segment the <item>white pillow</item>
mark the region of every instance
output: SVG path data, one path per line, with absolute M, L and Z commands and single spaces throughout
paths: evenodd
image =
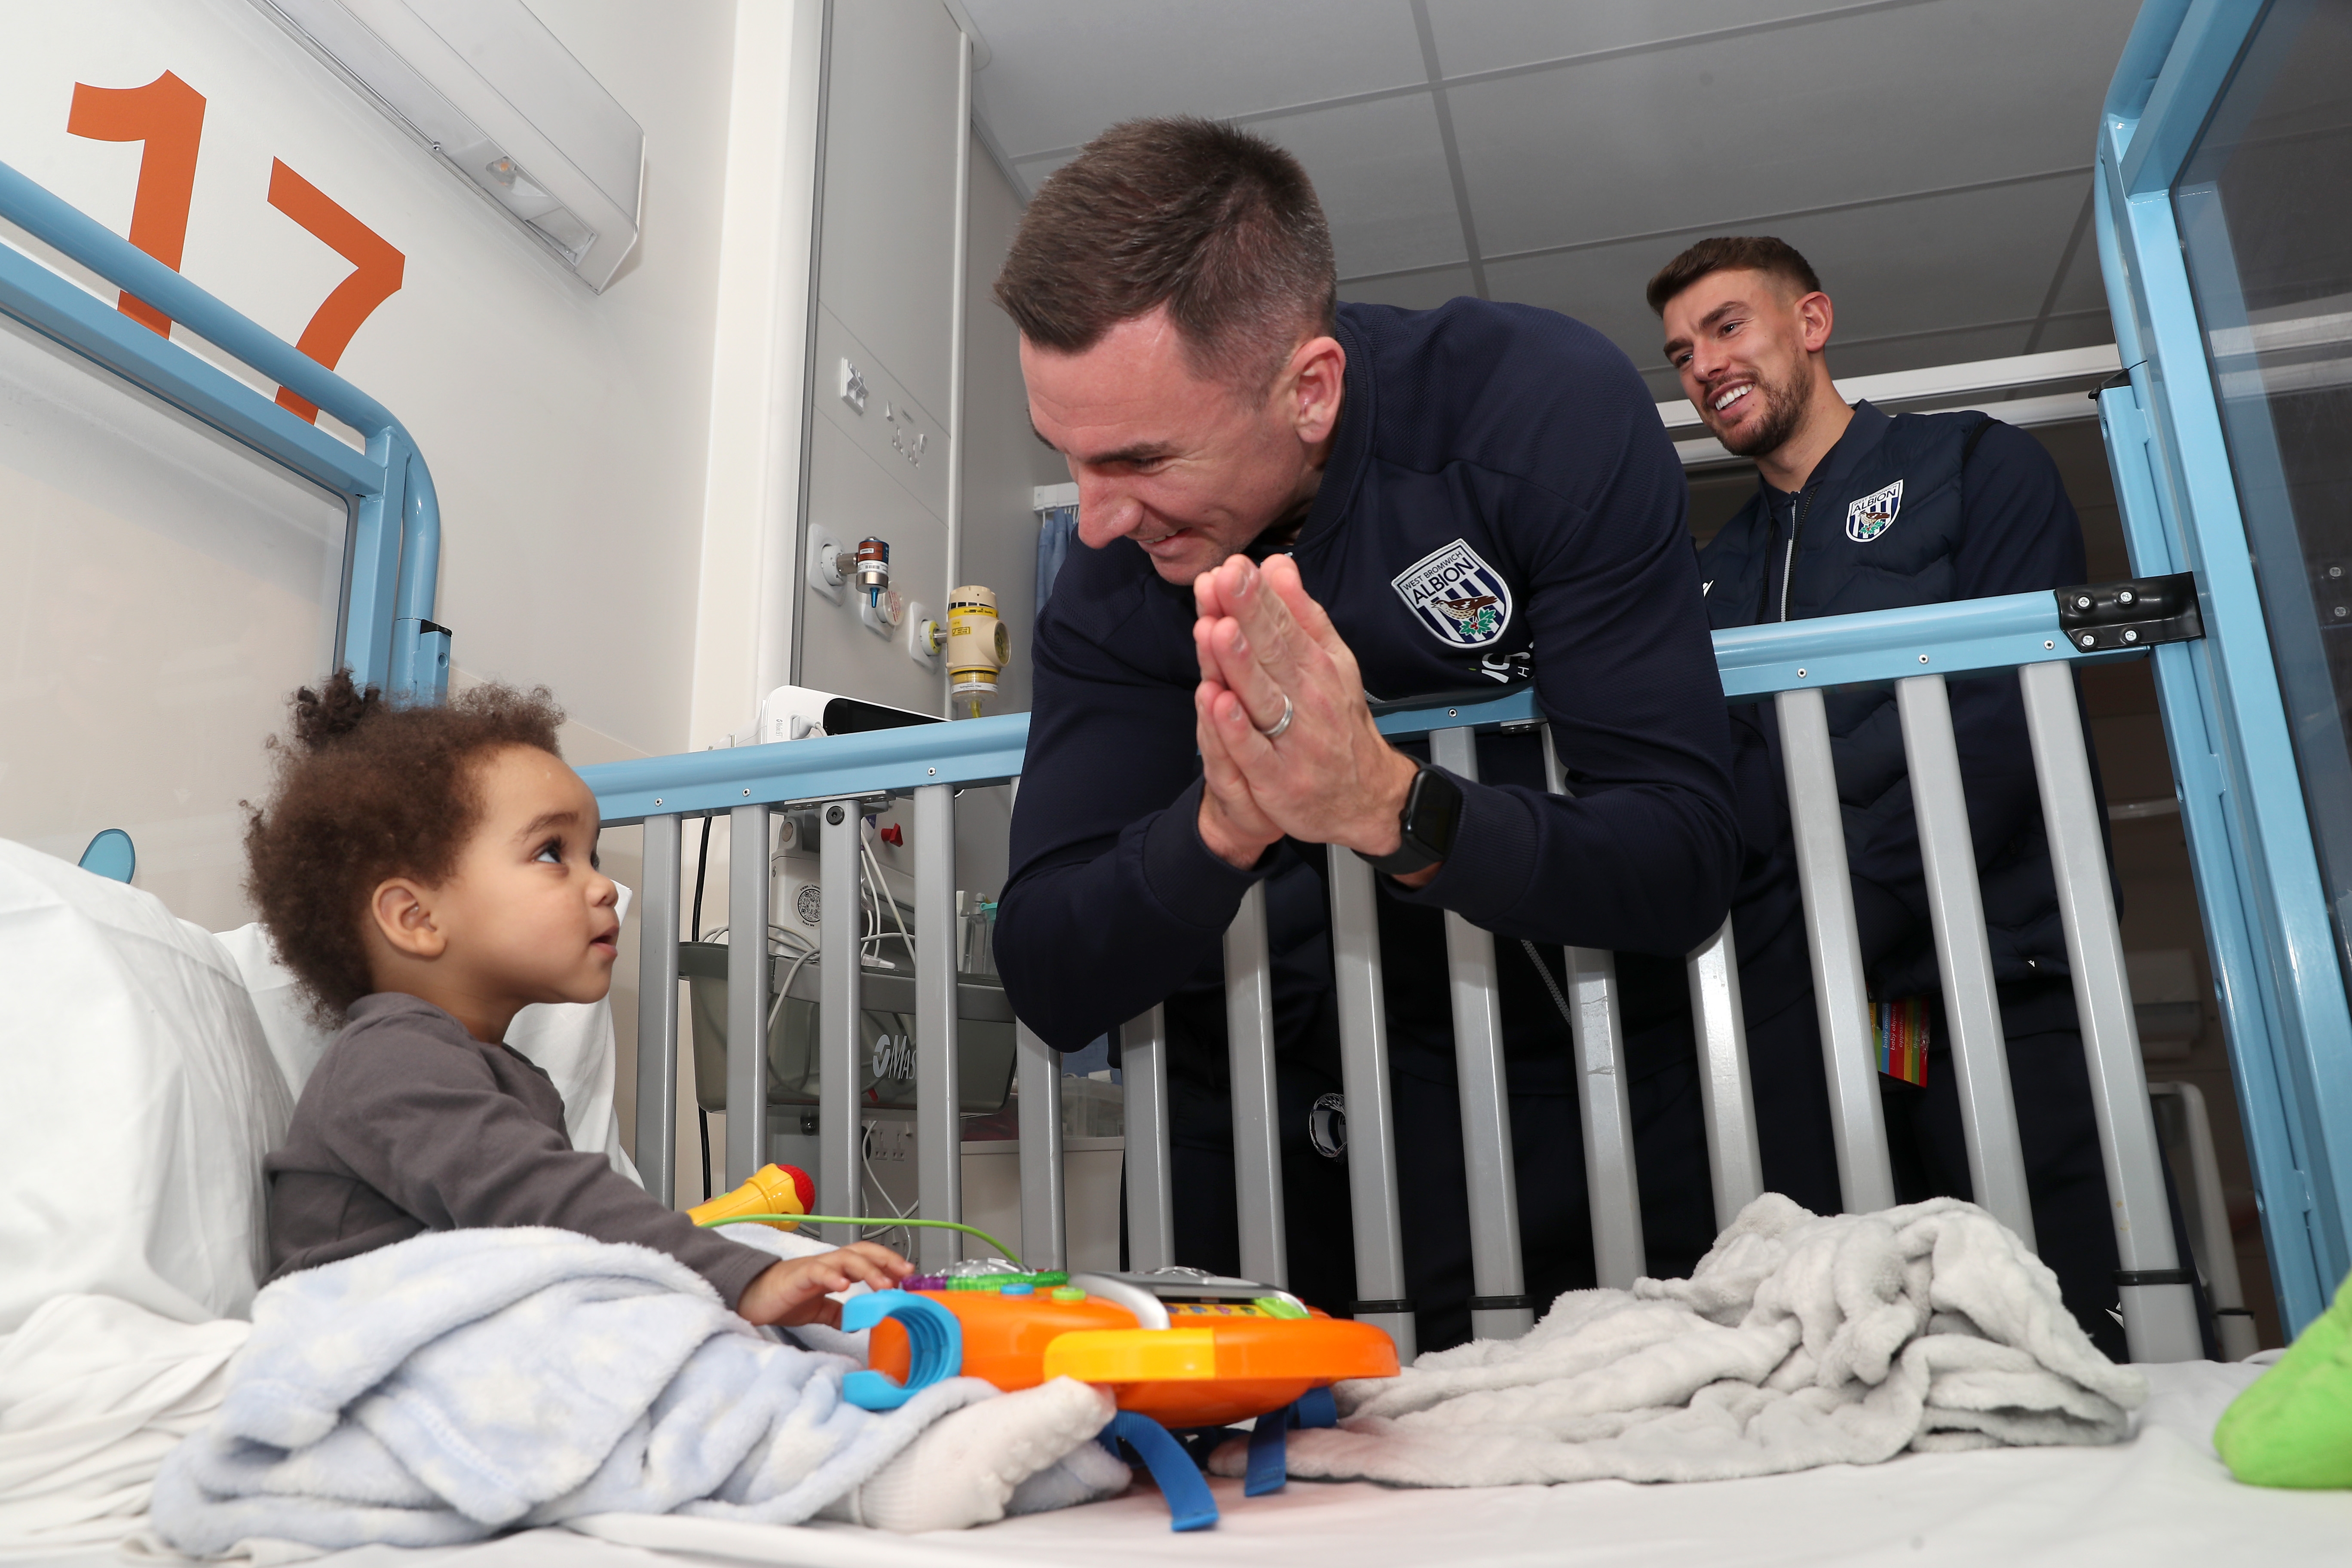
M 246 1313 L 266 1264 L 261 1158 L 283 1136 L 292 1104 L 236 969 L 213 935 L 172 915 L 154 896 L 0 839 L 0 1333 L 14 1332 L 39 1303 L 69 1291 L 113 1296 L 181 1322 Z
M 642 1184 L 642 1179 L 623 1148 L 614 1101 L 615 1043 L 610 998 L 588 1005 L 539 1005 L 524 1008 L 509 1028 L 508 1044 L 548 1072 L 564 1104 L 567 1135 L 575 1148 L 604 1152 L 619 1172 Z M 297 1098 L 334 1033 L 314 1025 L 293 973 L 280 963 L 265 927 L 257 922 L 218 935 L 253 999 L 269 1051 Z M 625 921 L 631 893 L 621 889 L 620 913 Z

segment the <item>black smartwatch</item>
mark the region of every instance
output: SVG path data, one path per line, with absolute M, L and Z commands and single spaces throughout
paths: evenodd
M 1380 858 L 1356 853 L 1376 870 L 1389 876 L 1407 875 L 1447 859 L 1451 853 L 1462 814 L 1462 795 L 1457 783 L 1446 773 L 1421 763 L 1399 816 L 1402 841 L 1398 849 Z

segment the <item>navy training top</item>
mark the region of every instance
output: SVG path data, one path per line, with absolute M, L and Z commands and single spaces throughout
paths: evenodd
M 1710 624 L 1718 628 L 2054 589 L 2084 580 L 2084 535 L 2053 459 L 2030 434 L 1979 413 L 1886 416 L 1864 401 L 1797 493 L 1763 486 L 1700 552 Z M 2063 934 L 2021 696 L 2013 671 L 1953 679 L 1948 694 L 1993 963 L 2011 1037 L 2074 1026 Z M 1882 998 L 1937 994 L 1939 975 L 1901 728 L 1891 687 L 1864 685 L 1831 691 L 1825 702 L 1864 959 L 1872 994 Z M 1741 708 L 1734 722 L 1750 857 L 1733 905 L 1746 1016 L 1759 1022 L 1810 994 L 1811 981 L 1776 720 L 1769 702 Z
M 1347 357 L 1341 416 L 1317 497 L 1291 548 L 1305 584 L 1356 655 L 1372 699 L 1503 690 L 1531 677 L 1576 798 L 1545 794 L 1539 736 L 1482 736 L 1453 854 L 1422 890 L 1377 879 L 1391 1046 L 1408 1068 L 1419 1046 L 1433 1074 L 1450 1077 L 1451 1031 L 1441 910 L 1454 910 L 1500 936 L 1660 955 L 1656 1005 L 1679 1005 L 1682 955 L 1722 922 L 1738 865 L 1727 721 L 1685 520 L 1685 478 L 1644 385 L 1623 353 L 1591 328 L 1545 310 L 1460 299 L 1433 311 L 1342 304 L 1336 331 Z M 1035 626 L 1034 706 L 994 951 L 1016 1011 L 1051 1046 L 1071 1050 L 1180 990 L 1220 982 L 1222 936 L 1250 886 L 1268 877 L 1277 1041 L 1287 1050 L 1328 1021 L 1328 907 L 1321 891 L 1322 848 L 1283 841 L 1246 872 L 1223 862 L 1199 837 L 1192 593 L 1161 581 L 1145 552 L 1125 539 L 1070 555 Z M 1497 942 L 1504 1033 L 1517 1085 L 1567 1087 L 1567 1030 L 1519 942 Z M 1624 999 L 1629 1034 L 1645 1021 L 1633 987 Z

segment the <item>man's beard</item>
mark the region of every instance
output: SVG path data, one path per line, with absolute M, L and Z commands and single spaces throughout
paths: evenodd
M 1804 415 L 1804 401 L 1796 384 L 1773 384 L 1758 375 L 1748 397 L 1761 400 L 1761 416 L 1738 434 L 1719 436 L 1726 449 L 1738 457 L 1750 458 L 1770 453 L 1788 442 L 1797 431 Z

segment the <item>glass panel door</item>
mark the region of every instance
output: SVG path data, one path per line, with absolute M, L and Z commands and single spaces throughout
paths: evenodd
M 242 800 L 260 800 L 268 782 L 264 738 L 281 728 L 288 694 L 329 668 L 336 641 L 348 521 L 343 502 L 6 319 L 0 317 L 0 836 L 72 861 L 99 829 L 125 828 L 138 848 L 136 884 L 159 895 L 176 914 L 218 931 L 252 919 L 242 893 Z
M 2279 0 L 2248 44 L 2172 192 L 2175 208 L 2337 942 L 2352 965 L 2352 747 L 2347 747 L 2347 707 L 2352 703 L 2352 100 L 2342 85 L 2352 74 L 2352 7 L 2319 0 Z

